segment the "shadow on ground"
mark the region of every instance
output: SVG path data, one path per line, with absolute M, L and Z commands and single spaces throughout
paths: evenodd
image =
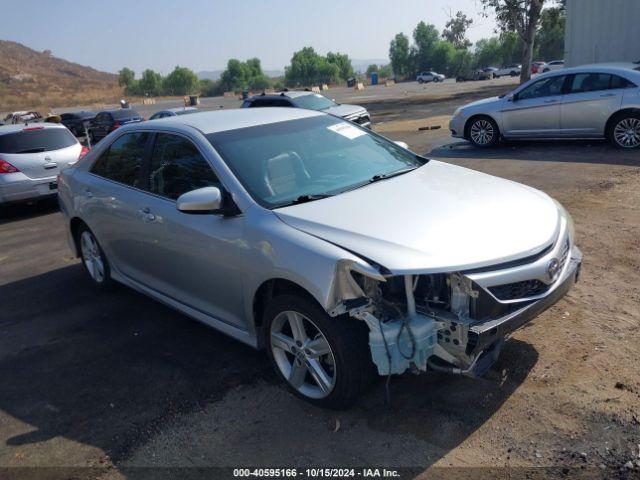
M 264 355 L 124 287 L 110 293 L 97 292 L 86 280 L 79 264 L 0 286 L 3 305 L 0 320 L 0 378 L 4 379 L 0 393 L 0 410 L 32 426 L 35 430 L 7 437 L 5 447 L 22 447 L 58 437 L 63 437 L 102 449 L 118 464 L 135 448 L 144 444 L 170 420 L 213 404 L 236 387 L 252 386 L 257 379 L 266 380 L 266 388 L 273 389 L 274 378 Z M 394 442 L 394 435 L 408 436 L 436 446 L 438 452 L 444 453 L 459 444 L 493 415 L 523 381 L 537 360 L 537 352 L 527 343 L 511 341 L 506 344 L 501 360 L 487 378 L 478 380 L 440 375 L 406 376 L 392 381 L 393 408 L 389 410 L 384 402 L 384 385 L 380 381 L 355 408 L 342 414 L 345 422 L 364 422 L 370 431 L 383 432 L 385 441 Z M 289 423 L 304 425 L 310 415 L 322 416 L 329 414 L 286 397 L 291 403 Z M 344 452 L 364 464 L 376 464 L 376 452 L 365 449 L 366 438 L 362 442 L 351 441 L 343 445 Z M 416 447 L 407 454 L 415 466 L 426 467 L 439 459 L 427 456 Z M 239 410 L 233 422 L 246 436 L 260 435 Z M 314 435 L 296 427 L 296 436 L 309 452 L 314 452 Z M 278 418 L 264 418 L 270 432 L 277 431 Z M 242 452 L 243 444 L 228 444 L 229 449 Z M 274 448 L 267 441 L 263 449 Z
M 18 203 L 6 205 L 0 205 L 0 225 L 3 224 L 15 221 L 24 220 L 49 214 L 58 211 L 59 208 L 57 198 L 50 198 L 48 199 L 25 203 Z
M 446 139 L 445 142 L 432 148 L 426 155 L 442 158 L 499 159 L 506 159 L 516 161 L 538 161 L 601 164 L 628 166 L 640 166 L 640 150 L 624 150 L 616 148 L 604 140 L 547 140 L 525 141 L 504 141 L 494 147 L 488 148 L 476 148 L 466 141 Z

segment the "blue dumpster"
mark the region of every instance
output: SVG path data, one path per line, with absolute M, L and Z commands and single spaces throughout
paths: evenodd
M 371 75 L 371 85 L 377 85 L 378 83 L 378 73 L 376 72 L 372 72 Z

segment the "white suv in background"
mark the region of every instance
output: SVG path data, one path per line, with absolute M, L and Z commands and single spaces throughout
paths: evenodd
M 555 61 L 548 62 L 547 67 L 543 68 L 543 72 L 558 70 L 562 69 L 566 66 L 564 60 L 557 60 Z
M 500 68 L 493 72 L 494 77 L 498 78 L 499 77 L 508 75 L 513 77 L 521 75 L 521 64 L 510 64 Z
M 432 82 L 437 83 L 445 80 L 445 75 L 432 71 L 419 72 L 415 80 L 419 83 L 425 83 Z

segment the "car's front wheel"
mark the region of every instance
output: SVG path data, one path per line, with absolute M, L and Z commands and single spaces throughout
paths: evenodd
M 291 295 L 282 295 L 274 298 L 266 308 L 264 316 L 264 341 L 269 358 L 279 377 L 285 381 L 294 394 L 318 406 L 338 409 L 347 408 L 354 403 L 369 384 L 375 373 L 368 346 L 368 329 L 365 323 L 346 317 L 332 318 L 318 305 L 312 300 L 301 296 Z
M 94 285 L 101 289 L 108 290 L 113 287 L 113 282 L 111 278 L 109 262 L 94 235 L 88 227 L 82 226 L 78 232 L 79 247 L 83 266 L 85 271 L 88 275 Z
M 421 78 L 420 78 L 416 81 L 420 84 L 424 83 L 424 80 Z
M 611 142 L 617 147 L 627 149 L 635 149 L 640 148 L 640 113 L 629 112 L 627 113 L 622 113 L 616 116 L 611 123 L 609 129 L 608 136 Z
M 489 117 L 483 116 L 472 119 L 468 127 L 467 139 L 476 147 L 485 148 L 493 146 L 497 144 L 499 140 L 499 130 L 495 121 Z

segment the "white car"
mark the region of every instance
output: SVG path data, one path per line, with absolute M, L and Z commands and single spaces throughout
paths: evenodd
M 64 125 L 49 123 L 38 123 L 0 126 L 0 204 L 33 200 L 57 195 L 57 175 L 65 168 L 77 162 L 88 150 L 80 144 L 76 138 Z
M 502 67 L 493 72 L 495 78 L 508 75 L 513 77 L 521 75 L 521 64 L 511 64 Z
M 548 64 L 544 67 L 543 68 L 543 73 L 549 71 L 559 70 L 564 68 L 565 64 L 564 60 L 557 60 L 555 61 L 548 62 Z
M 433 82 L 435 83 L 444 81 L 446 77 L 442 74 L 432 71 L 419 72 L 416 78 L 416 81 L 421 84 L 424 83 Z

